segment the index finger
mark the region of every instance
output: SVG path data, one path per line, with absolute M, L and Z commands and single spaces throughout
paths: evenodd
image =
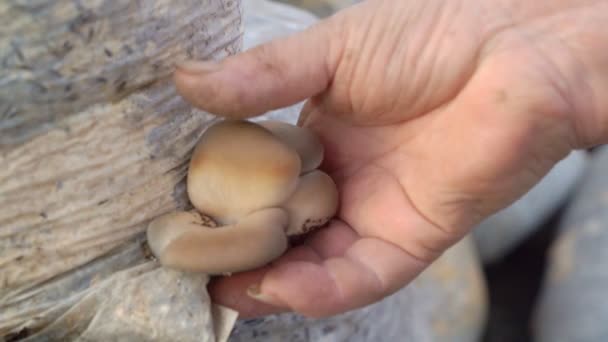
M 236 119 L 255 116 L 270 110 L 291 105 L 320 93 L 328 87 L 336 65 L 336 53 L 331 52 L 340 46 L 330 41 L 336 19 L 332 18 L 320 22 L 308 29 L 291 36 L 275 40 L 230 57 L 218 63 L 214 62 L 189 61 L 178 66 L 174 78 L 177 90 L 184 98 L 197 107 L 212 113 Z

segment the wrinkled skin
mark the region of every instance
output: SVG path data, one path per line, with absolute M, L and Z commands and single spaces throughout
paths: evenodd
M 218 63 L 185 63 L 174 74 L 178 91 L 195 106 L 229 117 L 243 118 L 308 99 L 299 122 L 317 132 L 327 148 L 324 169 L 336 180 L 341 196 L 341 207 L 337 219 L 269 267 L 216 280 L 210 288 L 215 301 L 239 310 L 246 317 L 287 310 L 318 317 L 340 313 L 375 302 L 406 285 L 446 249 L 467 234 L 476 223 L 520 197 L 572 150 L 608 142 L 608 1 L 540 0 L 455 0 L 371 0 L 352 7 L 295 36 L 275 41 Z M 245 293 L 251 285 L 257 301 Z

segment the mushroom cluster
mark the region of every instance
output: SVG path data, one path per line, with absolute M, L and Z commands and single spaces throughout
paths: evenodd
M 209 274 L 225 274 L 253 269 L 264 265 L 282 255 L 288 247 L 289 237 L 301 235 L 325 224 L 335 215 L 338 207 L 338 194 L 335 183 L 327 174 L 317 169 L 323 160 L 323 146 L 314 134 L 309 130 L 278 121 L 265 121 L 257 123 L 239 120 L 224 120 L 210 127 L 202 136 L 194 151 L 189 167 L 187 179 L 187 189 L 190 200 L 196 211 L 170 213 L 159 217 L 151 222 L 147 231 L 148 242 L 153 253 L 163 266 L 191 272 L 201 272 Z

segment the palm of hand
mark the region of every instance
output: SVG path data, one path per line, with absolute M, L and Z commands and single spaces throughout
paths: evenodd
M 323 168 L 331 174 L 340 189 L 341 208 L 336 220 L 275 263 L 267 274 L 268 268 L 221 280 L 212 287 L 217 298 L 232 298 L 240 302 L 224 301 L 228 305 L 241 308 L 243 316 L 256 315 L 265 311 L 265 307 L 251 303 L 234 293 L 244 293 L 244 287 L 265 274 L 262 289 L 273 296 L 275 303 L 288 305 L 293 310 L 313 316 L 322 316 L 354 308 L 379 299 L 397 290 L 416 276 L 446 248 L 460 238 L 480 219 L 514 199 L 540 178 L 563 153 L 556 144 L 555 159 L 536 159 L 534 149 L 535 141 L 527 141 L 534 135 L 542 142 L 542 130 L 548 128 L 535 120 L 524 120 L 511 125 L 500 118 L 490 126 L 479 117 L 496 115 L 493 111 L 479 114 L 452 109 L 461 106 L 471 108 L 466 96 L 412 119 L 376 126 L 354 124 L 326 112 L 322 107 L 308 104 L 303 122 L 318 133 L 326 147 L 326 159 Z M 489 96 L 485 91 L 471 94 L 482 98 Z M 529 148 L 528 153 L 522 153 L 521 148 Z

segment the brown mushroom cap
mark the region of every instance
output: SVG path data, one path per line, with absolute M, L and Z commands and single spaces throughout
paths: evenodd
M 209 274 L 221 274 L 244 271 L 260 267 L 280 256 L 287 248 L 287 239 L 284 231 L 288 221 L 287 213 L 279 208 L 270 208 L 257 211 L 242 218 L 237 224 L 212 229 L 200 225 L 200 221 L 192 213 L 182 212 L 164 215 L 153 221 L 148 228 L 148 240 L 153 253 L 163 266 L 190 272 L 201 272 Z
M 307 128 L 296 126 L 284 122 L 273 120 L 259 121 L 258 123 L 269 130 L 285 143 L 297 151 L 300 156 L 302 163 L 302 173 L 308 172 L 319 167 L 324 157 L 324 147 L 315 134 Z
M 301 168 L 301 162 L 298 153 L 265 128 L 251 122 L 230 120 L 220 122 L 211 127 L 204 133 L 193 154 L 188 173 L 187 186 L 188 194 L 193 205 L 200 211 L 211 216 L 219 222 L 223 224 L 236 222 L 239 218 L 261 208 L 276 207 L 290 197 L 297 184 Z
M 283 208 L 289 213 L 289 224 L 287 230 L 287 235 L 291 236 L 303 234 L 327 223 L 337 213 L 339 195 L 335 184 L 329 175 L 319 170 L 315 170 L 300 177 L 300 181 L 296 190 L 290 199 L 283 204 Z

